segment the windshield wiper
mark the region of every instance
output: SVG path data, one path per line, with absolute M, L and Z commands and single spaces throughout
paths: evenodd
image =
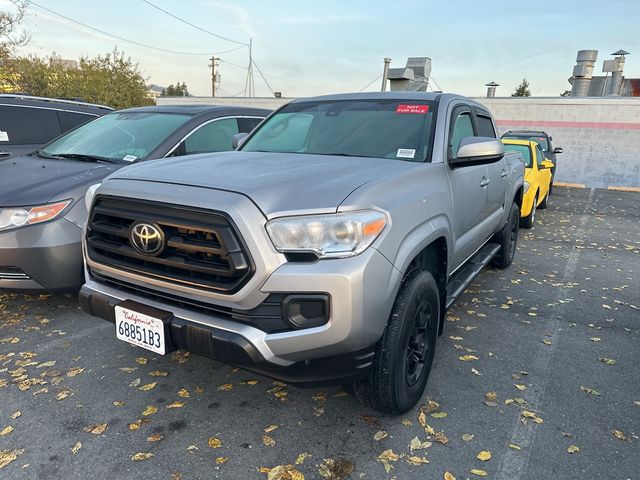
M 83 161 L 92 162 L 104 162 L 118 164 L 123 162 L 116 159 L 94 155 L 87 154 L 69 153 L 61 153 L 51 158 L 66 159 Z
M 57 156 L 44 153 L 45 152 L 41 150 L 37 150 L 35 153 L 35 155 L 41 158 L 48 159 L 58 159 L 61 158 Z

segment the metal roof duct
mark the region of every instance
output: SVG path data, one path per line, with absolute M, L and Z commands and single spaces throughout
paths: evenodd
M 427 57 L 411 57 L 407 59 L 406 67 L 402 68 L 393 68 L 389 69 L 388 76 L 391 91 L 426 91 L 428 86 L 429 78 L 431 71 L 431 59 Z
M 589 88 L 593 74 L 594 65 L 597 59 L 598 51 L 596 50 L 580 50 L 577 54 L 576 62 L 577 62 L 573 69 L 573 77 L 569 80 L 572 85 L 571 97 L 584 97 L 588 96 Z

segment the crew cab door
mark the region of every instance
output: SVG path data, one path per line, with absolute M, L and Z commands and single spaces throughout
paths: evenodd
M 454 246 L 452 258 L 453 264 L 453 271 L 478 249 L 486 239 L 486 214 L 488 197 L 487 190 L 488 171 L 486 165 L 468 165 L 452 169 L 450 163 L 447 168 L 452 195 L 453 209 L 451 221 L 454 237 Z M 475 136 L 474 123 L 471 110 L 467 104 L 455 106 L 451 113 L 448 136 L 447 161 L 456 157 L 462 138 Z
M 507 178 L 508 174 L 506 161 L 503 158 L 499 160 L 486 165 L 487 169 L 489 183 L 486 187 L 487 195 L 487 207 L 485 214 L 487 225 L 491 232 L 498 230 L 501 222 L 504 218 Z M 494 126 L 489 113 L 480 108 L 474 107 L 476 130 L 478 136 L 497 138 Z

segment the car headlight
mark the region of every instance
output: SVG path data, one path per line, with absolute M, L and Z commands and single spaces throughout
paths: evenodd
M 339 258 L 355 256 L 364 251 L 378 236 L 384 229 L 387 223 L 387 216 L 382 212 L 374 210 L 357 211 L 325 215 L 311 215 L 277 218 L 270 221 L 266 224 L 267 231 L 276 249 L 282 253 L 295 253 L 308 252 L 313 253 L 320 258 Z
M 85 197 L 85 201 L 86 211 L 90 211 L 91 206 L 97 190 L 101 185 L 101 183 L 91 185 L 86 192 Z
M 51 220 L 59 216 L 67 207 L 73 201 L 70 199 L 54 203 L 29 207 L 12 207 L 0 209 L 0 231 L 30 225 L 41 223 Z
M 527 192 L 530 186 L 530 183 L 526 181 L 524 183 L 524 193 L 528 193 Z

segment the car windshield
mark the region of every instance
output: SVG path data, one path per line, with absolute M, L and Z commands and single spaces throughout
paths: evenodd
M 505 144 L 504 147 L 506 152 L 511 151 L 515 151 L 522 154 L 526 168 L 532 168 L 532 161 L 531 150 L 529 146 L 525 145 L 521 145 Z
M 155 112 L 115 112 L 85 124 L 52 142 L 38 152 L 39 156 L 50 157 L 58 157 L 76 159 L 93 159 L 123 162 L 131 162 L 145 157 L 174 131 L 190 119 L 192 115 Z
M 255 151 L 367 157 L 394 159 L 409 161 L 424 161 L 430 157 L 429 150 L 434 110 L 433 102 L 383 99 L 349 100 L 293 103 L 285 107 L 268 119 L 242 147 L 242 151 Z
M 507 134 L 502 138 L 508 138 L 533 141 L 539 144 L 544 153 L 549 151 L 549 145 L 546 137 L 539 135 Z

